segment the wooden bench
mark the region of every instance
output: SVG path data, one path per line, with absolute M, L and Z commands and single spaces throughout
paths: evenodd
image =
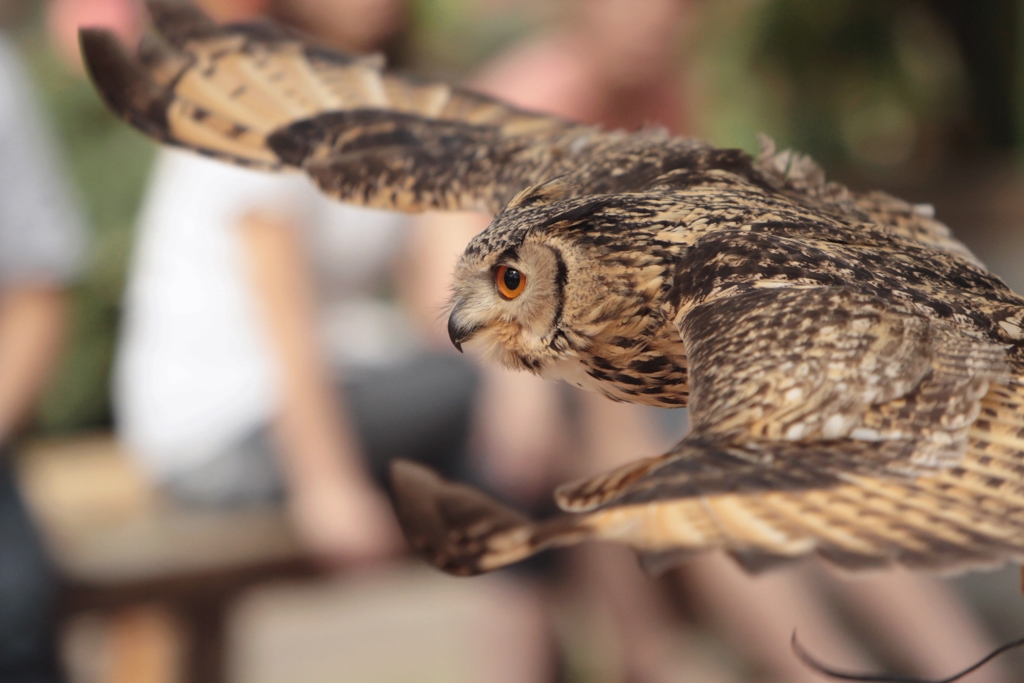
M 107 677 L 112 683 L 181 680 L 191 683 L 214 683 L 223 680 L 226 611 L 239 592 L 253 584 L 277 578 L 311 576 L 318 572 L 302 553 L 280 506 L 218 510 L 199 510 L 174 506 L 149 484 L 110 435 L 98 434 L 81 437 L 34 441 L 18 455 L 18 481 L 40 528 L 47 548 L 67 583 L 61 610 L 66 617 L 92 609 L 112 616 L 111 658 Z M 167 637 L 168 625 L 147 616 L 166 613 L 181 645 L 180 657 L 167 652 L 176 648 L 153 640 Z M 174 660 L 160 664 L 153 659 Z M 158 670 L 176 668 L 177 673 Z

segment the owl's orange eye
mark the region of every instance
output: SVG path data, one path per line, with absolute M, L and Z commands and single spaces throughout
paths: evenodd
M 517 297 L 524 291 L 526 283 L 526 276 L 516 269 L 506 266 L 499 266 L 495 272 L 495 282 L 500 295 L 507 300 L 511 300 Z

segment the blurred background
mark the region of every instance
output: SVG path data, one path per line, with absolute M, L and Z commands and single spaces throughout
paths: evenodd
M 79 16 L 118 26 L 124 36 L 138 35 L 146 14 L 129 0 L 0 0 L 0 25 L 22 58 L 90 238 L 80 273 L 67 287 L 66 338 L 34 414 L 17 438 L 19 484 L 58 576 L 55 625 L 57 657 L 70 680 L 193 681 L 375 681 L 760 681 L 805 680 L 787 664 L 789 630 L 821 635 L 820 654 L 850 666 L 901 668 L 937 676 L 951 673 L 993 644 L 1024 635 L 1024 604 L 1016 568 L 922 585 L 905 579 L 852 585 L 813 566 L 755 586 L 715 564 L 651 581 L 634 571 L 626 555 L 563 557 L 500 577 L 461 584 L 402 561 L 366 565 L 329 562 L 275 505 L 211 507 L 181 512 L 117 439 L 112 384 L 133 250 L 156 147 L 107 112 L 77 66 L 68 37 Z M 366 45 L 383 49 L 404 71 L 426 78 L 469 83 L 536 108 L 632 128 L 650 122 L 724 146 L 758 152 L 757 132 L 810 154 L 836 179 L 858 189 L 879 188 L 936 207 L 936 215 L 1011 287 L 1024 293 L 1024 1 L 670 0 L 637 3 L 626 13 L 665 12 L 679 28 L 659 36 L 666 49 L 607 81 L 586 74 L 581 42 L 628 24 L 614 0 L 593 0 L 608 11 L 583 9 L 588 0 L 408 0 L 401 27 Z M 541 452 L 557 451 L 565 441 L 598 441 L 596 422 L 622 420 L 625 435 L 657 426 L 664 434 L 611 459 L 596 454 L 573 471 L 537 454 L 534 469 L 524 473 L 500 459 L 474 468 L 484 484 L 537 511 L 556 476 L 647 453 L 680 432 L 685 416 L 602 412 L 579 398 L 559 394 L 545 398 L 564 406 L 567 428 L 552 428 Z M 220 0 L 207 9 L 232 18 L 267 10 L 288 18 L 286 4 Z M 1010 656 L 970 681 L 1021 680 L 1024 657 Z M 467 218 L 463 227 L 444 234 L 441 265 L 482 223 Z M 438 216 L 403 229 L 413 245 L 426 239 Z M 408 316 L 436 324 L 436 301 Z M 897 616 L 925 605 L 918 620 Z M 784 596 L 793 596 L 793 609 L 776 605 Z M 315 11 L 330 14 L 333 3 L 324 0 Z M 563 81 L 545 68 L 567 70 Z

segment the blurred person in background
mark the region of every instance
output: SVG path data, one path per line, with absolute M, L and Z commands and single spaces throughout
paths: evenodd
M 401 216 L 342 205 L 323 198 L 305 177 L 269 175 L 231 167 L 179 151 L 161 150 L 144 203 L 128 286 L 114 389 L 118 431 L 144 467 L 175 498 L 188 503 L 222 505 L 268 502 L 285 495 L 300 538 L 317 556 L 336 562 L 367 560 L 397 552 L 401 540 L 388 503 L 377 484 L 391 456 L 411 457 L 448 470 L 461 457 L 475 379 L 472 368 L 454 357 L 424 358 L 390 291 L 389 274 L 404 235 Z M 207 0 L 198 4 L 218 20 L 244 19 L 265 11 L 339 48 L 358 52 L 387 44 L 403 27 L 404 4 L 398 0 L 321 1 Z
M 81 272 L 85 243 L 84 227 L 75 201 L 66 184 L 58 154 L 30 88 L 28 76 L 12 45 L 0 34 L 0 680 L 11 683 L 47 683 L 61 679 L 56 653 L 52 612 L 56 586 L 55 577 L 16 487 L 11 460 L 12 442 L 29 421 L 34 405 L 58 359 L 67 316 L 65 291 Z
M 448 348 L 437 354 L 421 347 L 400 303 L 392 272 L 401 268 L 408 227 L 405 216 L 344 205 L 324 197 L 305 177 L 249 172 L 185 152 L 161 149 L 142 205 L 125 296 L 113 387 L 117 433 L 146 473 L 178 504 L 218 507 L 286 502 L 300 540 L 312 554 L 332 565 L 370 564 L 389 558 L 405 546 L 381 487 L 389 459 L 400 455 L 460 477 L 478 377 L 473 365 Z M 248 20 L 261 13 L 292 25 L 326 44 L 356 53 L 379 49 L 400 60 L 406 8 L 403 0 L 202 0 L 194 3 L 218 21 Z M 474 584 L 477 594 L 511 604 L 492 620 L 505 628 L 500 642 L 473 642 L 492 652 L 493 682 L 530 683 L 547 680 L 551 667 L 542 610 L 512 584 Z M 56 35 L 75 36 L 74 24 L 103 24 L 78 7 L 50 13 L 50 29 Z M 55 0 L 59 3 L 95 2 L 105 8 L 115 0 Z M 141 4 L 123 0 L 136 13 Z
M 183 151 L 160 151 L 142 209 L 128 285 L 114 387 L 118 432 L 144 469 L 179 503 L 212 506 L 261 504 L 285 498 L 300 539 L 318 557 L 338 566 L 381 561 L 405 547 L 380 484 L 392 457 L 412 458 L 461 479 L 479 377 L 472 363 L 448 347 L 436 352 L 422 346 L 399 300 L 396 272 L 417 256 L 402 249 L 410 231 L 405 215 L 344 205 L 323 196 L 305 177 L 267 174 L 233 167 Z M 388 44 L 403 23 L 401 0 L 279 0 L 274 3 L 208 0 L 200 4 L 217 19 L 245 19 L 262 10 L 342 49 L 365 51 Z M 487 618 L 505 626 L 500 642 L 475 643 L 488 651 L 492 682 L 533 683 L 548 680 L 552 670 L 544 613 L 534 597 L 508 582 L 459 585 L 465 595 L 488 595 L 507 606 Z M 359 28 L 359 41 L 335 27 Z
M 820 678 L 793 657 L 787 642 L 794 627 L 807 636 L 807 642 L 837 661 L 869 668 L 876 663 L 844 627 L 829 601 L 834 593 L 857 620 L 897 644 L 905 663 L 926 675 L 946 675 L 992 645 L 966 606 L 942 582 L 899 570 L 851 582 L 813 565 L 780 570 L 763 577 L 750 578 L 722 554 L 709 554 L 689 562 L 681 572 L 684 589 L 704 619 L 732 640 L 754 668 L 766 670 L 773 680 L 810 683 Z M 471 83 L 474 88 L 523 107 L 611 128 L 635 129 L 647 125 L 661 125 L 678 134 L 689 132 L 683 49 L 696 18 L 695 3 L 684 0 L 566 0 L 561 24 L 509 49 L 483 68 Z M 596 394 L 572 391 L 578 419 L 581 461 L 571 470 L 557 439 L 568 417 L 557 386 L 526 374 L 485 367 L 484 413 L 499 422 L 489 433 L 500 438 L 481 451 L 486 457 L 480 468 L 493 489 L 527 507 L 548 496 L 558 481 L 611 469 L 637 457 L 658 454 L 672 445 L 650 408 L 614 403 Z M 624 676 L 630 680 L 655 681 L 677 680 L 681 670 L 671 653 L 680 625 L 674 621 L 666 599 L 639 571 L 629 553 L 607 548 L 582 548 L 572 564 L 594 599 L 602 601 L 617 622 Z M 489 216 L 432 214 L 418 220 L 414 241 L 419 269 L 406 274 L 417 281 L 434 283 L 420 290 L 421 323 L 442 343 L 444 332 L 430 313 L 443 307 L 452 266 L 468 241 L 489 223 Z M 687 661 L 688 680 L 723 680 L 731 674 L 712 666 L 700 672 Z M 986 681 L 1007 681 L 1005 668 L 996 666 L 976 674 Z M 525 424 L 536 425 L 530 441 L 514 434 Z

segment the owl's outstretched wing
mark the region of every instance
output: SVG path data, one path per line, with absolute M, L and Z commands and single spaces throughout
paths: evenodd
M 1024 558 L 1024 386 L 1006 379 L 1002 348 L 962 337 L 913 314 L 843 288 L 758 290 L 693 306 L 679 324 L 690 362 L 692 432 L 670 452 L 561 489 L 556 500 L 570 513 L 535 525 L 480 495 L 452 495 L 466 490 L 404 467 L 395 470 L 395 489 L 406 534 L 435 564 L 455 573 L 484 572 L 547 547 L 594 539 L 615 540 L 634 546 L 651 568 L 662 568 L 698 551 L 715 547 L 731 553 L 743 566 L 755 571 L 786 559 L 815 552 L 842 566 L 856 568 L 894 563 L 946 571 Z M 402 501 L 417 500 L 414 515 Z
M 133 56 L 108 31 L 85 29 L 80 40 L 90 75 L 111 108 L 140 131 L 164 143 L 185 147 L 234 163 L 267 170 L 299 169 L 308 173 L 324 191 L 338 199 L 378 207 L 412 211 L 439 208 L 496 211 L 522 189 L 572 168 L 572 159 L 603 135 L 596 129 L 521 110 L 469 91 L 442 84 L 422 84 L 384 72 L 382 58 L 353 57 L 312 44 L 269 21 L 219 26 L 188 4 L 150 1 L 148 5 L 158 36 L 148 36 Z

